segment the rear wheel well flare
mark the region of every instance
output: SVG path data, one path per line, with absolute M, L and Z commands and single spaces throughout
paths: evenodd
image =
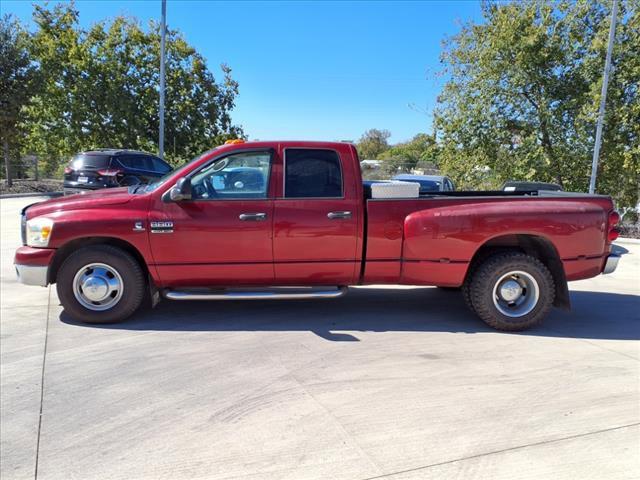
M 558 252 L 552 242 L 546 238 L 538 235 L 528 234 L 508 234 L 490 239 L 477 249 L 470 262 L 465 279 L 466 285 L 472 276 L 475 269 L 483 262 L 494 254 L 507 251 L 518 251 L 532 256 L 538 259 L 548 268 L 552 275 L 555 283 L 555 295 L 554 306 L 567 310 L 570 309 L 570 301 L 564 268 Z

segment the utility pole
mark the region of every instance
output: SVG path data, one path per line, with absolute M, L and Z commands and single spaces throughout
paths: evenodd
M 165 98 L 165 48 L 166 26 L 166 0 L 161 0 L 161 43 L 160 66 L 160 86 L 159 117 L 159 157 L 164 160 L 164 128 Z
M 601 98 L 597 122 L 596 135 L 592 163 L 592 167 L 589 188 L 589 194 L 595 193 L 595 189 L 602 135 L 603 123 L 605 110 L 607 91 L 611 66 L 612 49 L 614 44 L 616 23 L 617 14 L 618 0 L 613 0 L 611 16 L 611 21 L 605 65 L 601 94 Z

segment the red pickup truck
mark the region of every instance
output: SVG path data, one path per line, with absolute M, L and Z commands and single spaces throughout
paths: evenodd
M 356 149 L 352 144 L 328 142 L 235 142 L 213 149 L 149 185 L 110 189 L 36 203 L 22 211 L 23 246 L 14 255 L 19 280 L 25 284 L 45 286 L 56 282 L 59 299 L 68 315 L 83 322 L 100 323 L 120 321 L 132 315 L 148 297 L 154 306 L 160 296 L 174 300 L 266 299 L 338 297 L 351 285 L 404 284 L 460 288 L 467 305 L 486 323 L 501 330 L 520 330 L 540 322 L 552 306 L 569 308 L 567 281 L 583 279 L 614 271 L 619 258 L 611 250 L 619 218 L 609 197 L 561 192 L 436 192 L 422 196 L 408 183 L 363 183 Z

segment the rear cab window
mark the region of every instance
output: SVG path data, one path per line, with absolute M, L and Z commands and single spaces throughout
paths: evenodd
M 343 198 L 343 179 L 342 168 L 338 154 L 335 150 L 321 149 L 287 148 L 284 153 L 285 172 L 284 193 L 284 198 Z

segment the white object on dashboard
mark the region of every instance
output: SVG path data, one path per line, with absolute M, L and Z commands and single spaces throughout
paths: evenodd
M 391 181 L 392 182 L 376 183 L 371 184 L 371 197 L 374 199 L 411 198 L 419 198 L 419 193 L 420 185 L 415 182 Z

